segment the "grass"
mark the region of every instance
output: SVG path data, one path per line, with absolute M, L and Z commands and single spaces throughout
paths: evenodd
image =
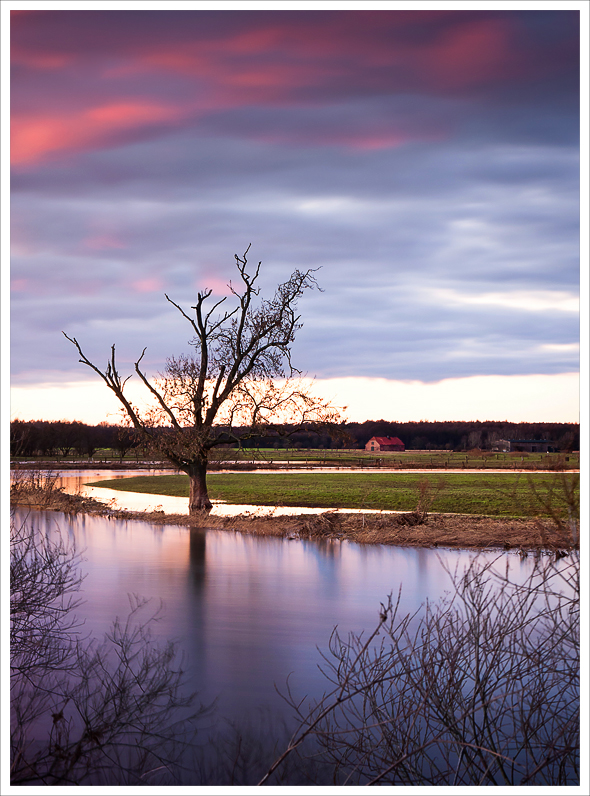
M 333 508 L 352 508 L 370 510 L 392 510 L 415 511 L 422 494 L 422 508 L 433 512 L 523 517 L 539 514 L 539 499 L 532 493 L 530 480 L 541 495 L 551 495 L 560 478 L 574 479 L 579 489 L 579 475 L 538 474 L 533 477 L 517 474 L 468 474 L 456 473 L 441 475 L 374 473 L 278 473 L 266 474 L 244 473 L 212 473 L 208 478 L 209 494 L 212 499 L 225 501 L 232 504 L 276 505 Z M 186 475 L 164 475 L 160 476 L 144 476 L 97 482 L 91 485 L 112 489 L 161 495 L 189 497 L 189 481 Z
M 579 469 L 579 453 L 509 453 L 475 450 L 458 452 L 448 451 L 421 451 L 407 450 L 402 453 L 372 453 L 362 450 L 333 450 L 269 449 L 235 451 L 237 459 L 250 459 L 255 458 L 272 462 L 300 462 L 307 461 L 319 464 L 323 463 L 338 464 L 344 466 L 366 466 L 434 468 L 472 469 L 476 468 L 503 469 L 522 469 L 526 468 L 551 469 Z
M 267 449 L 224 450 L 222 458 L 237 461 L 254 461 L 260 463 L 283 463 L 302 464 L 306 462 L 319 465 L 366 467 L 444 469 L 532 469 L 563 470 L 579 468 L 579 453 L 500 453 L 476 450 L 462 452 L 440 451 L 417 451 L 409 450 L 403 453 L 371 453 L 363 450 L 277 449 Z M 64 458 L 54 457 L 55 462 L 78 461 L 82 460 L 86 463 L 117 463 L 121 461 L 117 453 L 111 449 L 98 449 L 91 458 L 74 454 Z M 129 451 L 123 459 L 124 463 L 134 463 L 145 460 L 144 454 Z M 13 457 L 13 461 L 32 462 L 48 457 Z

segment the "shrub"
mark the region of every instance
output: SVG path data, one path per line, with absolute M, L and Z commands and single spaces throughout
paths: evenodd
M 183 694 L 183 673 L 173 644 L 157 645 L 149 633 L 158 611 L 146 616 L 148 602 L 130 595 L 130 610 L 126 621 L 115 620 L 102 643 L 82 635 L 82 627 L 75 615 L 81 582 L 80 559 L 73 546 L 58 535 L 51 539 L 35 530 L 27 523 L 18 528 L 12 521 L 10 569 L 11 587 L 11 785 L 149 784 L 174 783 L 179 775 L 181 757 L 194 733 L 194 719 L 205 712 L 204 708 L 189 713 L 195 697 Z
M 378 627 L 368 638 L 352 634 L 344 638 L 334 631 L 326 655 L 324 673 L 332 688 L 320 701 L 306 708 L 294 697 L 287 697 L 301 722 L 282 755 L 275 760 L 260 784 L 267 782 L 293 752 L 304 757 L 311 740 L 313 757 L 332 764 L 334 784 L 373 784 L 439 786 L 522 785 L 551 786 L 576 785 L 579 780 L 579 554 L 574 552 L 566 559 L 539 555 L 524 583 L 513 582 L 508 568 L 498 572 L 496 564 L 484 564 L 475 559 L 463 575 L 453 574 L 453 592 L 438 604 L 426 604 L 419 614 L 399 616 L 399 598 L 382 606 Z

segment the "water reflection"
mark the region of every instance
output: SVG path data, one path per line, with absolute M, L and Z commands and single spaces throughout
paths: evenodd
M 129 593 L 152 599 L 155 608 L 162 599 L 165 611 L 153 631 L 163 639 L 176 638 L 184 651 L 191 690 L 197 690 L 206 703 L 218 697 L 220 713 L 231 718 L 243 718 L 264 705 L 279 713 L 285 707 L 273 685 L 283 689 L 290 673 L 292 686 L 298 694 L 318 695 L 327 686 L 317 667 L 321 660 L 316 647 L 325 648 L 335 624 L 342 632 L 370 630 L 377 624 L 380 603 L 402 586 L 402 612 L 414 612 L 427 598 L 436 599 L 449 589 L 450 581 L 445 568 L 462 570 L 474 555 L 465 551 L 445 551 L 360 545 L 335 541 L 317 542 L 248 536 L 228 531 L 193 529 L 79 515 L 74 517 L 51 512 L 29 512 L 29 520 L 50 533 L 57 528 L 75 540 L 85 559 L 83 593 L 86 601 L 80 612 L 87 629 L 100 635 L 107 630 L 115 616 L 126 616 Z M 514 572 L 529 572 L 531 562 L 504 554 Z M 17 516 L 21 521 L 27 514 L 19 509 Z M 488 552 L 483 558 L 498 557 Z
M 189 569 L 195 588 L 195 594 L 200 595 L 205 582 L 205 578 L 206 570 L 205 566 L 206 542 L 206 531 L 202 529 L 192 527 L 189 531 L 189 558 L 190 564 Z

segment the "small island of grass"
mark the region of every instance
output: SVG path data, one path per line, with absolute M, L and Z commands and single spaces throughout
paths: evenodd
M 404 511 L 425 510 L 442 513 L 507 517 L 529 517 L 537 515 L 541 508 L 539 498 L 555 491 L 555 484 L 565 479 L 579 490 L 579 476 L 575 474 L 562 475 L 546 474 L 475 474 L 451 473 L 442 475 L 375 473 L 211 473 L 208 480 L 211 499 L 239 505 L 284 506 L 335 509 L 343 508 L 370 511 Z M 189 497 L 189 481 L 186 475 L 167 474 L 155 476 L 141 476 L 89 483 L 93 486 L 124 491 L 180 497 Z M 563 500 L 555 493 L 553 500 L 557 507 L 564 508 Z

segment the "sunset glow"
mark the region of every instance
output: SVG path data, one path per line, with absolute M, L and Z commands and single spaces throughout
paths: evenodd
M 315 395 L 332 401 L 335 406 L 342 407 L 342 417 L 351 422 L 363 422 L 367 419 L 394 419 L 399 422 L 424 421 L 453 421 L 459 418 L 466 421 L 505 420 L 509 422 L 546 422 L 579 423 L 579 378 L 577 373 L 546 376 L 539 375 L 519 376 L 484 376 L 445 380 L 431 384 L 367 378 L 319 379 L 310 386 Z M 82 381 L 68 383 L 13 387 L 11 419 L 27 420 L 45 419 L 50 420 L 73 419 L 90 424 L 97 424 L 104 421 L 114 424 L 122 422 L 121 408 L 113 394 L 99 381 Z M 135 406 L 147 406 L 145 390 L 136 382 L 129 384 L 128 393 Z

